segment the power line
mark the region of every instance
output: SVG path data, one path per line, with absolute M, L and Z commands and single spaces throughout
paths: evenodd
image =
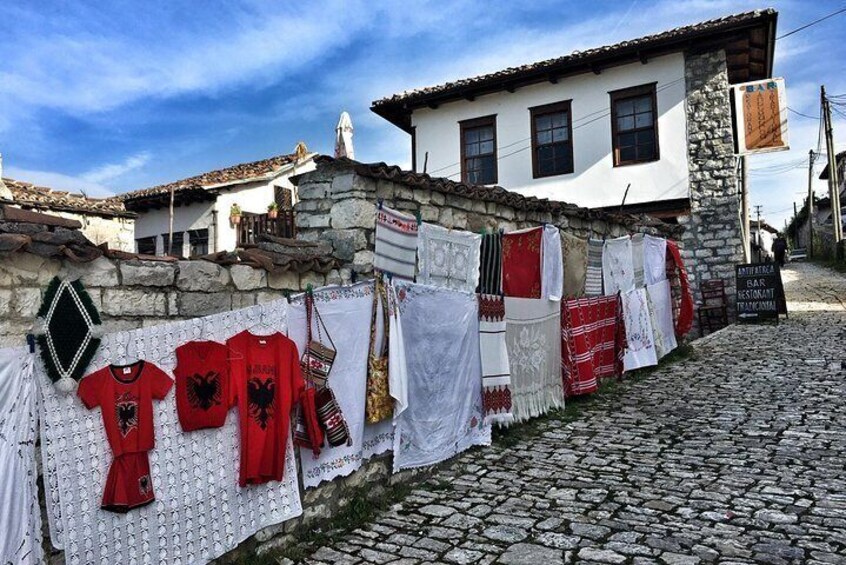
M 840 14 L 846 12 L 846 7 L 831 13 L 818 19 L 786 33 L 776 38 L 776 40 L 780 40 L 790 36 L 803 30 L 813 26 L 817 24 L 830 18 Z
M 817 120 L 820 118 L 817 116 L 813 116 L 797 111 L 790 107 L 787 107 L 788 110 L 798 115 L 809 119 Z

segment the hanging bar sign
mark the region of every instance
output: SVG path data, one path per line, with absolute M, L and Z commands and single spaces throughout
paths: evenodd
M 735 128 L 737 143 L 737 153 L 741 155 L 765 152 L 788 150 L 787 105 L 784 78 L 772 78 L 763 80 L 738 84 L 731 87 L 734 99 L 735 121 Z

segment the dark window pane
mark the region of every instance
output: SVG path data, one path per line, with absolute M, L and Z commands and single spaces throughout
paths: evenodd
M 633 146 L 621 146 L 619 150 L 620 156 L 620 161 L 631 161 L 635 160 L 637 156 L 636 152 L 636 148 Z
M 472 144 L 468 144 L 465 148 L 465 155 L 469 157 L 473 157 L 479 154 L 479 143 L 474 143 Z
M 553 131 L 553 136 L 552 142 L 561 142 L 569 140 L 569 131 L 565 128 L 558 128 Z
M 552 114 L 552 126 L 556 128 L 564 127 L 566 123 L 566 112 L 560 112 L 558 113 Z
M 479 128 L 479 137 L 480 141 L 488 141 L 493 139 L 493 128 L 489 127 Z
M 539 131 L 537 134 L 537 143 L 540 145 L 548 144 L 552 142 L 552 133 L 549 129 L 544 131 Z
M 635 99 L 635 112 L 643 112 L 647 111 L 651 112 L 652 108 L 652 96 L 643 96 Z
M 156 255 L 156 236 L 141 238 L 136 240 L 136 245 L 137 253 L 141 254 L 152 255 Z
M 616 112 L 618 116 L 623 116 L 630 115 L 634 113 L 634 102 L 630 99 L 625 99 L 617 102 L 616 105 Z
M 653 123 L 651 111 L 647 113 L 636 114 L 635 125 L 636 128 L 651 127 Z
M 199 230 L 192 230 L 188 232 L 189 236 L 190 256 L 195 256 L 208 254 L 209 251 L 208 246 L 208 229 L 203 229 Z
M 636 144 L 654 143 L 654 131 L 651 129 L 647 130 L 636 132 Z
M 469 144 L 477 142 L 479 139 L 479 129 L 465 129 L 465 143 Z
M 618 147 L 625 147 L 632 146 L 636 144 L 635 137 L 635 133 L 626 133 L 618 135 Z
M 638 159 L 645 160 L 650 160 L 655 158 L 655 146 L 652 142 L 648 144 L 638 145 L 637 148 Z
M 541 130 L 550 129 L 551 125 L 551 117 L 548 113 L 544 115 L 540 115 L 535 118 L 536 129 Z
M 634 120 L 633 116 L 626 116 L 624 117 L 618 117 L 617 122 L 617 126 L 618 130 L 629 130 L 634 128 Z
M 484 141 L 480 143 L 480 147 L 479 152 L 481 154 L 488 154 L 493 153 L 494 149 L 494 145 L 492 140 L 488 141 Z

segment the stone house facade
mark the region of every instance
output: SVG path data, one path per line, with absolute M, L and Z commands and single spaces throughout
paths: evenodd
M 777 13 L 770 9 L 727 16 L 615 44 L 434 86 L 404 92 L 374 102 L 371 110 L 410 134 L 413 169 L 472 183 L 503 186 L 521 194 L 570 202 L 590 208 L 648 214 L 685 227 L 686 259 L 697 261 L 690 273 L 696 299 L 701 281 L 719 278 L 726 281 L 729 295 L 734 295 L 734 264 L 744 262 L 744 235 L 741 179 L 735 150 L 729 86 L 772 76 Z

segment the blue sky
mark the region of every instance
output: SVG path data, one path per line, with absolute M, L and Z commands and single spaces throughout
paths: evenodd
M 100 196 L 158 184 L 227 165 L 288 152 L 302 139 L 314 151 L 331 153 L 339 111 L 350 111 L 355 128 L 356 158 L 365 161 L 383 161 L 409 166 L 409 137 L 368 110 L 371 101 L 392 93 L 556 56 L 726 14 L 770 6 L 780 10 L 779 35 L 846 5 L 846 0 L 770 2 L 673 0 L 486 2 L 408 0 L 402 3 L 377 1 L 251 2 L 164 2 L 144 2 L 114 1 L 95 8 L 94 3 L 6 1 L 0 5 L 0 150 L 4 158 L 4 176 Z M 778 42 L 775 75 L 786 77 L 790 108 L 817 117 L 820 81 L 833 94 L 846 93 L 846 13 Z M 778 227 L 792 212 L 792 203 L 807 186 L 807 170 L 800 162 L 817 143 L 818 121 L 790 113 L 790 152 L 752 157 L 752 204 L 763 204 L 765 216 Z M 846 119 L 838 115 L 834 127 L 840 149 L 846 148 Z

